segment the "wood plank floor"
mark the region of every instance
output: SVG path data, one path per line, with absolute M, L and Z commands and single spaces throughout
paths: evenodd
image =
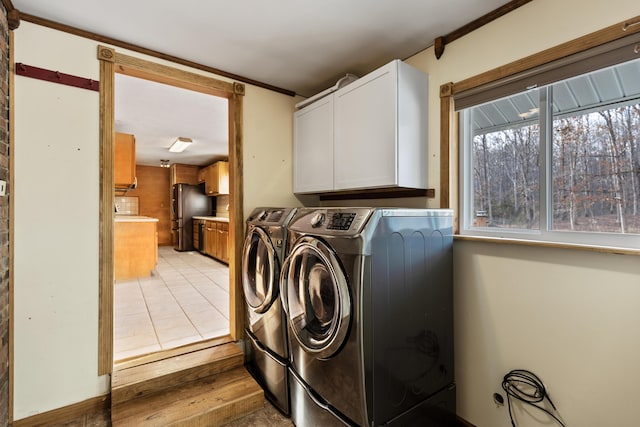
M 293 427 L 294 425 L 290 418 L 286 417 L 281 413 L 269 402 L 265 400 L 265 404 L 263 408 L 256 411 L 241 418 L 226 424 L 223 424 L 224 427 Z

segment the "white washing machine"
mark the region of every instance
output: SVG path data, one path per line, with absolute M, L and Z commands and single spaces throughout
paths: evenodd
M 281 271 L 281 296 L 288 323 L 291 356 L 290 379 L 292 420 L 299 426 L 359 425 L 434 426 L 442 427 L 456 425 L 453 343 L 452 238 L 453 211 L 449 210 L 360 208 L 305 208 L 299 210 L 289 225 L 289 252 Z
M 245 322 L 245 332 L 249 342 L 247 354 L 247 367 L 264 389 L 268 399 L 284 413 L 288 415 L 290 410 L 288 379 L 289 356 L 286 321 L 281 306 L 279 281 L 281 265 L 286 255 L 286 242 L 287 226 L 297 208 L 255 208 L 248 219 L 242 259 L 242 277 L 246 311 Z

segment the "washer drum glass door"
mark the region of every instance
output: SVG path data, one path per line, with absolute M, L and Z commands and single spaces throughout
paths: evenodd
M 245 301 L 253 311 L 259 314 L 267 311 L 278 295 L 279 266 L 273 245 L 268 235 L 261 228 L 255 227 L 249 230 L 244 244 L 243 253 L 243 286 Z
M 335 253 L 321 240 L 306 236 L 295 242 L 283 266 L 281 276 L 282 300 L 291 330 L 296 340 L 304 350 L 319 359 L 327 359 L 340 349 L 349 329 L 351 312 L 350 296 L 346 277 Z

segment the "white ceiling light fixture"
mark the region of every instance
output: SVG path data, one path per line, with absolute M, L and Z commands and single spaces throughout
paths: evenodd
M 179 137 L 173 142 L 169 149 L 170 152 L 182 152 L 187 148 L 194 142 L 191 138 Z
M 161 159 L 160 162 L 160 167 L 164 168 L 168 168 L 170 167 L 169 160 Z

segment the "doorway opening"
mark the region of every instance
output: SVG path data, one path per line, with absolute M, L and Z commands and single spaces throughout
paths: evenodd
M 238 277 L 242 234 L 242 173 L 242 101 L 245 87 L 241 84 L 226 82 L 117 53 L 112 49 L 100 46 L 98 52 L 101 68 L 101 177 L 101 232 L 100 335 L 99 370 L 103 373 L 111 373 L 115 361 L 131 366 L 135 364 L 179 354 L 208 346 L 236 340 L 242 332 L 242 307 Z M 115 273 L 114 247 L 119 243 L 115 240 L 114 203 L 118 197 L 134 197 L 135 192 L 117 191 L 114 186 L 114 152 L 116 132 L 127 130 L 125 125 L 115 122 L 115 89 L 116 76 L 126 78 L 133 78 L 220 98 L 228 104 L 226 115 L 226 153 L 203 159 L 202 163 L 213 163 L 227 156 L 229 193 L 220 197 L 218 203 L 212 201 L 212 215 L 224 208 L 227 214 L 227 264 L 197 251 L 174 251 L 175 233 L 167 239 L 167 223 L 162 225 L 162 243 L 158 252 L 158 264 L 150 280 L 156 280 L 156 287 L 150 286 L 148 290 L 157 291 L 176 300 L 192 300 L 197 293 L 213 307 L 216 303 L 218 313 L 225 311 L 227 326 L 214 332 L 206 313 L 188 320 L 191 326 L 209 324 L 197 340 L 181 337 L 172 340 L 165 335 L 165 348 L 159 343 L 160 350 L 144 356 L 131 359 L 132 354 L 121 352 L 114 345 L 114 338 L 118 339 L 118 324 L 112 313 L 118 312 L 117 304 L 130 297 L 121 298 L 113 288 L 119 284 Z M 173 167 L 169 171 L 159 166 L 142 165 L 143 173 L 151 173 L 158 177 L 169 175 L 164 200 L 155 204 L 165 214 L 173 212 L 170 192 L 178 173 Z M 176 299 L 180 291 L 174 288 L 176 275 L 181 275 L 192 289 Z M 216 297 L 206 298 L 207 289 L 200 287 L 206 279 L 214 284 L 216 290 L 226 287 L 226 293 L 218 291 Z M 194 167 L 198 170 L 205 168 L 191 160 L 179 164 Z M 178 307 L 184 321 L 186 313 L 185 307 Z M 228 301 L 222 303 L 214 300 L 227 295 Z M 175 320 L 164 320 L 165 326 L 180 322 Z M 147 216 L 145 211 L 138 211 L 138 216 Z M 158 178 L 149 180 L 157 187 Z M 145 306 L 145 296 L 139 293 Z M 185 274 L 180 268 L 191 270 Z M 156 298 L 151 292 L 149 298 Z M 161 338 L 155 330 L 156 338 Z M 158 228 L 158 240 L 161 235 Z
M 116 69 L 114 90 L 115 142 L 114 174 L 115 196 L 114 250 L 115 254 L 114 321 L 114 361 L 116 365 L 132 359 L 229 335 L 229 314 L 228 233 L 229 209 L 228 160 L 229 155 L 228 102 L 226 98 L 127 75 Z M 171 151 L 173 141 L 186 142 L 184 151 Z

